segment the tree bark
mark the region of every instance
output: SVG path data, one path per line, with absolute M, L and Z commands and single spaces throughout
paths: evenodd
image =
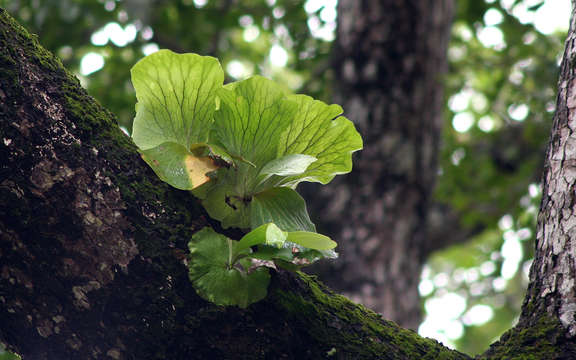
M 484 354 L 483 358 L 510 358 L 511 354 L 519 358 L 558 359 L 576 359 L 576 214 L 575 210 L 576 166 L 576 14 L 573 6 L 570 27 L 561 66 L 556 111 L 544 165 L 542 200 L 538 217 L 535 254 L 530 273 L 530 281 L 519 321 L 516 327 L 508 332 Z
M 338 4 L 338 32 L 333 52 L 335 75 L 335 101 L 343 106 L 346 116 L 353 120 L 364 138 L 365 149 L 356 156 L 352 173 L 327 187 L 313 190 L 312 214 L 323 214 L 318 220 L 320 230 L 338 239 L 341 257 L 337 263 L 320 266 L 317 271 L 330 286 L 404 326 L 416 329 L 421 319 L 418 286 L 422 266 L 430 250 L 439 246 L 427 243 L 428 214 L 436 176 L 444 105 L 442 80 L 447 67 L 447 47 L 452 22 L 453 0 L 413 0 L 409 1 L 387 0 L 341 0 Z
M 575 63 L 576 57 L 575 29 L 576 25 L 576 18 L 573 13 L 570 32 L 567 41 L 561 69 L 557 106 L 550 141 L 547 149 L 543 179 L 543 195 L 539 213 L 535 257 L 530 274 L 530 283 L 522 314 L 523 321 L 532 322 L 541 311 L 560 320 L 571 338 L 576 336 L 576 195 L 576 71 Z
M 329 357 L 343 359 L 463 359 L 467 357 L 400 327 L 330 291 L 311 277 L 303 274 L 275 273 L 266 299 L 245 309 L 215 306 L 199 298 L 188 280 L 186 262 L 187 242 L 192 233 L 205 226 L 217 227 L 189 193 L 176 190 L 161 182 L 140 158 L 133 144 L 117 127 L 113 116 L 87 95 L 73 76 L 29 34 L 0 8 L 0 342 L 26 359 L 320 359 Z

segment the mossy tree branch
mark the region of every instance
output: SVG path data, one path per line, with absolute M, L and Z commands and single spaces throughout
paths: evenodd
M 4 11 L 0 10 L 0 259 L 0 341 L 27 359 L 201 359 L 324 358 L 332 355 L 338 358 L 395 359 L 417 358 L 465 359 L 464 355 L 447 349 L 432 340 L 422 338 L 331 292 L 313 279 L 302 274 L 275 273 L 268 298 L 246 309 L 216 307 L 199 298 L 186 277 L 186 244 L 192 233 L 210 224 L 202 209 L 188 193 L 176 190 L 159 181 L 141 159 L 130 140 L 117 128 L 113 115 L 96 103 L 62 65 Z

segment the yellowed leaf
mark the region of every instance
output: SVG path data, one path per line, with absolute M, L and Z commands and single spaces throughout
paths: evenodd
M 198 187 L 211 180 L 206 174 L 213 171 L 217 170 L 219 168 L 210 157 L 197 157 L 192 155 L 188 155 L 185 160 L 185 166 L 190 182 L 194 188 Z

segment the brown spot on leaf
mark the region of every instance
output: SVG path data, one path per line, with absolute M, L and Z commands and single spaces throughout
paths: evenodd
M 192 155 L 188 155 L 185 160 L 185 166 L 188 173 L 190 181 L 194 188 L 195 188 L 211 180 L 206 174 L 216 170 L 220 167 L 209 157 L 197 157 Z

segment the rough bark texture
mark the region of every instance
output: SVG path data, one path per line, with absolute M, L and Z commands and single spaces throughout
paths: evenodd
M 535 256 L 530 273 L 530 281 L 518 325 L 507 333 L 481 357 L 486 358 L 509 359 L 576 359 L 576 192 L 576 18 L 573 8 L 570 27 L 561 68 L 556 111 L 544 166 L 542 200 L 538 217 Z
M 63 69 L 60 63 L 0 8 L 0 341 L 26 359 L 317 359 L 325 358 L 362 359 L 465 359 L 464 355 L 448 350 L 434 341 L 422 338 L 331 292 L 312 278 L 302 274 L 274 273 L 268 298 L 246 309 L 216 307 L 198 298 L 188 279 L 185 264 L 186 244 L 192 233 L 211 222 L 188 193 L 173 189 L 159 181 L 141 160 L 132 143 L 116 126 L 113 116 L 86 94 L 76 79 Z
M 543 177 L 543 196 L 538 221 L 536 253 L 530 274 L 530 284 L 522 318 L 526 321 L 534 320 L 543 310 L 549 315 L 560 320 L 572 338 L 576 338 L 576 185 L 576 25 L 576 18 L 573 13 L 569 35 L 567 39 L 560 77 L 556 112 L 550 141 L 547 152 Z
M 427 227 L 429 206 L 437 171 L 437 161 L 442 125 L 443 93 L 442 79 L 447 65 L 446 51 L 450 32 L 453 8 L 452 0 L 340 0 L 338 6 L 338 31 L 334 52 L 335 85 L 336 89 L 335 101 L 343 106 L 346 115 L 355 122 L 364 139 L 365 149 L 358 154 L 355 160 L 353 173 L 321 190 L 314 190 L 312 213 L 321 214 L 315 218 L 320 224 L 320 229 L 339 240 L 341 259 L 337 264 L 323 267 L 318 270 L 324 280 L 332 287 L 406 327 L 416 328 L 421 320 L 419 296 L 417 288 L 422 265 L 430 249 L 438 247 L 427 243 Z

